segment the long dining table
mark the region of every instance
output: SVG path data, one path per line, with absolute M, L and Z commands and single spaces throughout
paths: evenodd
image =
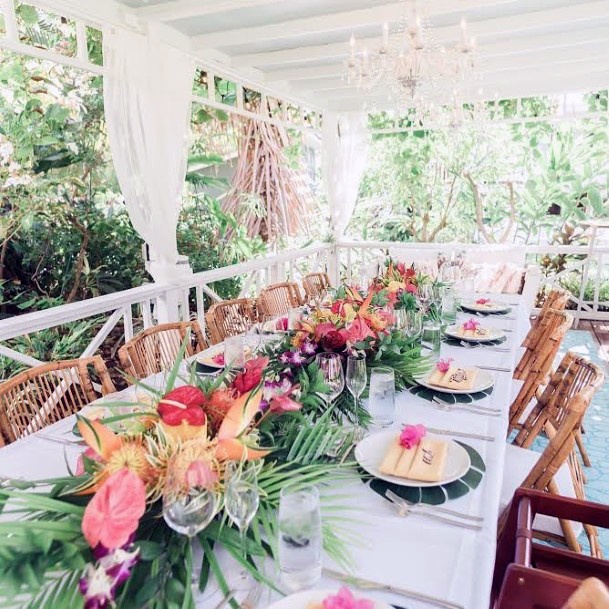
M 442 343 L 441 358 L 451 358 L 461 366 L 483 366 L 503 369 L 490 372 L 494 378 L 494 389 L 490 395 L 474 403 L 474 407 L 500 409 L 500 416 L 460 410 L 446 411 L 433 402 L 408 391 L 397 394 L 394 427 L 397 431 L 405 424 L 423 424 L 431 428 L 490 437 L 492 441 L 454 436 L 475 449 L 485 462 L 486 471 L 478 487 L 465 495 L 446 503 L 445 507 L 483 518 L 481 530 L 463 529 L 419 514 L 399 515 L 394 505 L 368 487 L 368 483 L 357 477 L 340 489 L 347 509 L 340 530 L 347 530 L 358 539 L 348 546 L 353 575 L 389 587 L 395 587 L 444 600 L 448 605 L 465 609 L 488 609 L 495 555 L 497 524 L 504 467 L 508 414 L 513 388 L 512 374 L 520 354 L 520 346 L 529 326 L 529 311 L 521 305 L 518 295 L 494 296 L 513 305 L 508 315 L 490 315 L 476 319 L 486 326 L 506 329 L 507 340 L 501 345 L 502 351 L 483 346 L 470 348 Z M 83 446 L 68 440 L 76 418 L 70 417 L 0 449 L 0 477 L 36 480 L 67 475 L 67 462 L 73 467 Z M 399 593 L 379 589 L 362 591 L 358 595 L 410 609 L 429 608 L 440 604 L 408 598 Z M 223 599 L 219 591 L 204 596 L 199 606 L 212 609 Z M 341 585 L 325 572 L 317 587 L 321 589 L 336 589 Z M 274 592 L 262 596 L 257 607 L 264 608 L 280 597 Z M 157 375 L 143 381 L 158 388 L 163 385 L 163 375 Z M 337 569 L 329 557 L 324 556 L 324 568 Z M 128 388 L 118 396 L 125 400 L 135 388 Z M 469 319 L 471 314 L 459 313 L 458 321 Z

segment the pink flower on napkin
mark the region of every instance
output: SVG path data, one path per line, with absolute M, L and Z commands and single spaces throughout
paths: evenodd
M 477 300 L 476 299 L 476 304 L 482 305 L 489 304 L 491 301 L 491 299 L 487 298 L 481 298 Z
M 219 353 L 212 357 L 212 360 L 216 365 L 223 366 L 225 365 L 225 358 L 223 353 Z
M 420 424 L 415 425 L 406 425 L 403 429 L 400 435 L 400 444 L 407 449 L 413 448 L 418 445 L 421 440 L 427 433 L 425 425 Z
M 448 371 L 450 369 L 450 365 L 453 360 L 453 358 L 448 358 L 446 359 L 441 359 L 437 362 L 436 367 L 439 371 L 444 373 Z
M 374 609 L 374 602 L 369 600 L 361 599 L 356 599 L 347 587 L 342 587 L 337 595 L 331 595 L 324 599 L 322 604 L 324 609 Z
M 476 321 L 472 318 L 463 324 L 463 330 L 466 331 L 470 331 L 468 330 L 474 331 L 477 329 L 480 324 L 480 323 Z

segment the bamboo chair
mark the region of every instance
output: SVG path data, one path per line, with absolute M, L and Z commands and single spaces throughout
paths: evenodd
M 550 309 L 541 321 L 539 339 L 534 349 L 526 349 L 518 365 L 517 370 L 526 371 L 526 376 L 522 377 L 523 382 L 510 408 L 508 431 L 508 435 L 515 429 L 520 428 L 520 421 L 528 405 L 546 382 L 556 356 L 566 334 L 573 324 L 573 317 L 568 313 Z
M 557 429 L 561 424 L 565 406 L 572 397 L 586 387 L 592 387 L 594 393 L 604 384 L 605 374 L 601 368 L 584 357 L 572 352 L 567 352 L 562 359 L 557 369 L 551 376 L 548 384 L 541 395 L 537 400 L 512 443 L 525 448 L 530 448 L 534 441 L 542 431 L 548 421 Z M 590 460 L 583 443 L 581 427 L 575 430 L 576 443 L 584 465 L 591 466 Z
M 258 309 L 261 316 L 277 316 L 287 314 L 290 309 L 296 308 L 302 306 L 303 302 L 299 287 L 296 283 L 286 282 L 269 286 L 261 291 L 258 300 Z
M 49 425 L 78 412 L 85 406 L 100 397 L 116 391 L 106 366 L 101 357 L 94 357 L 48 363 L 25 371 L 0 384 L 0 445 L 29 435 Z M 100 390 L 95 388 L 90 373 L 90 368 L 94 369 L 101 385 Z
M 221 342 L 227 337 L 242 334 L 248 331 L 254 324 L 258 323 L 259 318 L 255 300 L 251 299 L 234 299 L 213 304 L 206 313 L 206 325 L 212 344 L 216 344 Z
M 175 363 L 180 348 L 185 338 L 189 336 L 190 340 L 186 350 L 186 357 L 194 355 L 208 346 L 198 321 L 190 321 L 161 324 L 142 331 L 120 348 L 118 353 L 121 364 L 126 373 L 134 379 L 142 379 L 157 373 L 170 370 Z
M 525 354 L 533 352 L 538 348 L 543 336 L 544 326 L 544 320 L 550 311 L 564 311 L 569 300 L 569 293 L 561 289 L 552 289 L 548 295 L 541 309 L 539 314 L 533 321 L 530 329 L 522 344 L 525 349 Z M 518 366 L 513 377 L 521 380 L 525 378 L 528 372 L 526 366 L 529 360 L 527 357 Z
M 305 294 L 305 301 L 310 302 L 316 300 L 321 299 L 325 291 L 331 287 L 330 279 L 326 273 L 311 273 L 305 276 L 304 276 L 302 281 Z
M 594 387 L 587 386 L 573 397 L 564 407 L 561 423 L 557 430 L 550 421 L 544 426 L 544 430 L 549 439 L 549 443 L 541 454 L 510 445 L 506 454 L 506 470 L 504 474 L 504 486 L 502 490 L 502 500 L 507 498 L 503 505 L 508 504 L 515 489 L 509 487 L 520 473 L 520 469 L 535 460 L 532 467 L 518 487 L 546 491 L 556 495 L 578 497 L 579 492 L 573 484 L 569 470 L 569 460 L 576 443 L 575 432 L 579 427 L 594 394 Z M 536 526 L 536 536 L 543 539 L 563 542 L 572 550 L 582 552 L 572 521 L 559 520 L 560 535 L 545 523 Z M 588 537 L 592 556 L 602 557 L 596 527 L 584 524 L 584 529 Z M 505 510 L 500 519 L 500 531 L 505 523 Z

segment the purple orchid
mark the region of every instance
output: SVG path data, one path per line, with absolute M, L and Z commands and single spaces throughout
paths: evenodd
M 306 363 L 307 359 L 300 351 L 290 351 L 289 356 L 290 364 L 297 366 L 301 366 Z
M 311 341 L 307 340 L 303 342 L 303 343 L 300 347 L 300 351 L 304 354 L 310 356 L 315 354 L 317 350 L 317 345 Z

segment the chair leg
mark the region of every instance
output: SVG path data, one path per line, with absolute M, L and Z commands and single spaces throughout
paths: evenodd
M 581 430 L 575 431 L 575 437 L 578 449 L 580 453 L 583 463 L 587 467 L 591 467 L 591 461 L 584 444 L 582 435 Z

